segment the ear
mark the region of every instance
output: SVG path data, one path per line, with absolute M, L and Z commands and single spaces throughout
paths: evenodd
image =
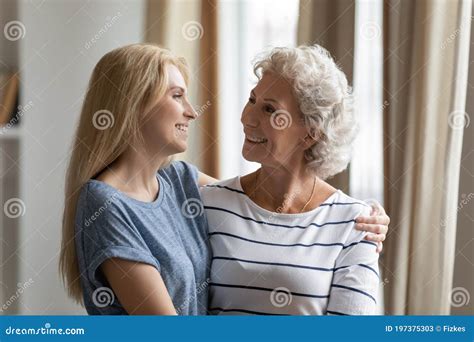
M 312 147 L 317 141 L 317 139 L 309 134 L 308 134 L 303 138 L 302 139 L 302 145 L 304 149 L 305 150 Z

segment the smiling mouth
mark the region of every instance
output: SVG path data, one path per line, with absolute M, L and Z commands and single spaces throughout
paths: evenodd
M 250 143 L 255 144 L 262 144 L 267 142 L 268 141 L 267 139 L 253 136 L 249 136 L 247 135 L 245 140 Z
M 188 131 L 188 126 L 186 125 L 180 124 L 176 124 L 175 126 L 180 133 L 187 133 Z

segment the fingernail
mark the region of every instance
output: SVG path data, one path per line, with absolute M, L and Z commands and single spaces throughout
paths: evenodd
M 357 224 L 356 227 L 358 229 L 362 229 L 363 227 L 363 225 L 361 224 Z

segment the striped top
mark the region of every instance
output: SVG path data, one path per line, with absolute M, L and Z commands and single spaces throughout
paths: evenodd
M 338 190 L 318 207 L 308 212 L 297 214 L 274 213 L 257 205 L 244 193 L 240 183 L 240 176 L 200 188 L 209 225 L 209 236 L 213 254 L 210 279 L 210 314 L 323 315 L 327 314 L 346 315 L 375 314 L 377 293 L 379 283 L 378 256 L 375 243 L 363 240 L 365 233 L 354 229 L 355 219 L 360 215 L 370 215 L 370 206 L 350 197 Z

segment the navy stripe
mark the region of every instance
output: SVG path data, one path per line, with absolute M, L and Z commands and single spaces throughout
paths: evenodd
M 318 206 L 324 206 L 343 205 L 352 205 L 356 204 L 365 206 L 370 207 L 367 203 L 361 202 L 334 202 L 330 203 L 323 203 L 320 205 Z M 229 186 L 224 186 L 215 184 L 213 185 L 207 185 L 204 187 L 213 187 L 225 189 L 245 195 L 247 195 L 246 193 L 240 190 L 228 187 Z
M 250 263 L 268 265 L 279 266 L 290 267 L 308 269 L 316 270 L 320 271 L 333 272 L 335 268 L 326 268 L 302 265 L 292 264 L 279 263 L 265 262 L 248 260 L 235 258 L 226 257 L 222 257 L 218 256 L 219 257 L 213 257 L 212 260 L 216 259 L 217 260 L 224 260 L 237 261 Z
M 376 303 L 377 303 L 375 298 L 369 294 L 361 290 L 354 288 L 342 285 L 332 284 L 330 285 L 333 287 L 340 288 L 356 292 L 360 293 L 370 298 Z
M 353 222 L 355 223 L 355 219 L 344 221 L 326 222 L 321 224 L 313 223 L 310 224 L 306 226 L 301 226 L 297 225 L 293 226 L 290 225 L 276 224 L 263 221 L 255 220 L 252 218 L 244 216 L 241 215 L 226 209 L 216 207 L 208 206 L 204 206 L 205 209 L 212 210 L 216 210 L 226 212 L 241 218 L 245 220 L 252 221 L 256 223 L 286 228 L 294 228 L 305 229 L 311 226 L 322 227 L 322 226 L 331 225 L 345 224 Z
M 369 266 L 364 264 L 355 264 L 357 265 L 352 265 L 342 266 L 335 268 L 334 267 L 334 272 L 336 272 L 340 270 L 341 269 L 343 269 L 354 266 L 359 266 L 364 267 L 370 270 L 375 273 L 375 274 L 380 280 L 380 277 L 376 270 Z
M 363 243 L 371 245 L 377 247 L 377 244 L 376 243 L 365 240 L 361 240 L 360 243 Z
M 363 264 L 352 265 L 342 266 L 335 268 L 326 268 L 311 266 L 292 264 L 266 262 L 249 260 L 236 258 L 216 256 L 211 259 L 211 264 L 215 260 L 222 260 L 237 261 L 249 263 L 278 266 L 289 267 L 308 269 L 320 271 L 332 272 L 336 272 L 343 269 L 354 266 L 359 266 L 364 267 L 374 272 L 377 277 L 380 278 L 378 274 L 374 269 L 367 265 Z
M 324 203 L 320 204 L 320 206 L 324 206 L 341 205 L 352 205 L 356 204 L 361 205 L 368 207 L 370 207 L 369 205 L 363 202 L 333 202 L 331 203 Z
M 362 241 L 354 242 L 352 243 L 343 247 L 343 249 L 345 249 L 351 247 L 360 243 L 368 244 L 373 246 L 376 247 L 377 247 L 377 244 L 374 243 L 369 241 L 364 240 L 360 240 Z
M 327 314 L 337 315 L 346 316 L 351 316 L 348 314 L 342 313 L 340 312 L 327 310 Z
M 371 267 L 367 265 L 363 264 L 358 264 L 358 266 L 364 267 L 370 270 L 376 274 L 379 279 L 380 279 L 380 277 L 377 271 Z
M 233 234 L 222 232 L 213 232 L 208 234 L 209 236 L 216 235 L 222 235 L 232 237 L 246 241 L 259 244 L 275 246 L 284 247 L 297 247 L 295 246 L 304 247 L 323 246 L 325 247 L 340 246 L 344 249 L 357 245 L 359 243 L 363 243 L 363 241 L 357 242 L 352 243 L 346 246 L 343 245 L 343 243 L 320 243 L 304 244 L 300 243 L 292 244 L 285 244 L 273 243 L 255 240 L 250 239 L 240 236 Z M 376 244 L 367 241 L 366 243 L 376 246 Z
M 214 283 L 212 282 L 208 284 L 211 286 L 222 287 L 235 288 L 246 289 L 263 291 L 272 292 L 276 290 L 271 288 L 258 287 L 254 286 L 238 285 L 228 284 Z M 289 292 L 291 295 L 296 296 L 315 298 L 329 298 L 329 295 L 316 295 L 308 294 L 293 292 Z
M 225 186 L 217 185 L 207 185 L 204 187 L 213 187 L 227 189 L 227 190 L 235 192 L 246 195 L 245 192 L 235 189 Z
M 265 242 L 246 238 L 236 235 L 228 233 L 222 232 L 212 232 L 214 233 L 209 233 L 209 235 L 223 235 L 232 237 L 246 241 L 259 244 L 275 246 L 288 247 L 292 247 L 299 246 L 303 247 L 322 246 L 329 246 L 327 247 L 336 246 L 341 246 L 344 248 L 346 247 L 341 243 L 322 243 L 304 244 L 300 243 L 292 244 L 284 244 Z
M 207 310 L 212 311 L 231 312 L 239 312 L 252 314 L 259 315 L 267 315 L 284 316 L 288 316 L 284 314 L 277 314 L 261 312 L 249 310 L 239 309 L 225 309 L 218 307 L 214 307 L 216 308 L 210 308 Z

